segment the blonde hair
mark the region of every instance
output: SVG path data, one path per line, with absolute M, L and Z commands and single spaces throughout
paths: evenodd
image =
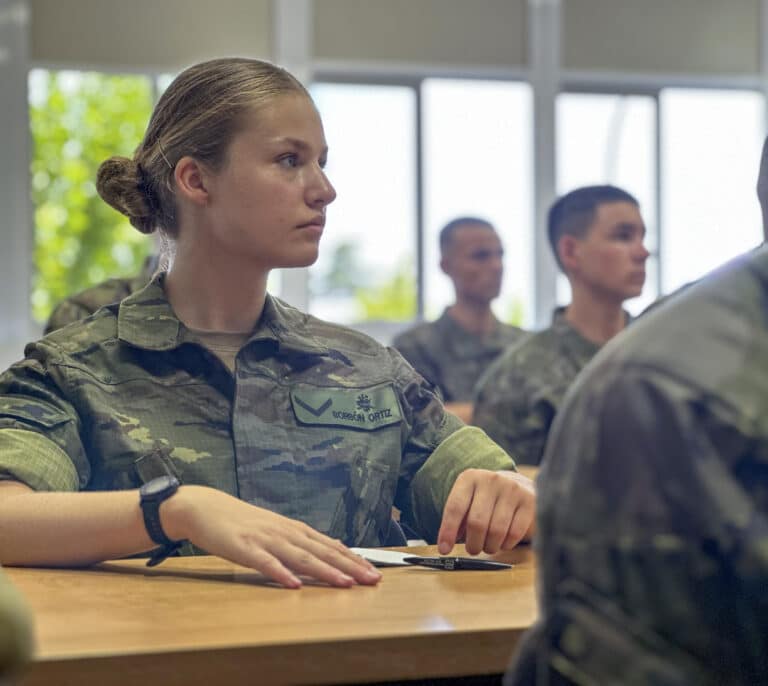
M 245 115 L 280 95 L 301 94 L 310 97 L 303 85 L 286 70 L 265 61 L 242 58 L 223 58 L 200 63 L 185 70 L 174 80 L 160 98 L 154 110 L 144 137 L 131 159 L 117 156 L 107 159 L 100 165 L 97 175 L 97 190 L 103 200 L 129 218 L 131 224 L 142 233 L 149 234 L 159 229 L 164 238 L 175 237 L 178 229 L 173 179 L 175 165 L 183 156 L 190 156 L 216 170 L 224 163 L 227 150 L 232 139 L 242 128 Z

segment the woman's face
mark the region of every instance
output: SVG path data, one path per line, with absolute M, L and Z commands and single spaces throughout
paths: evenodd
M 258 268 L 298 267 L 310 265 L 317 259 L 319 242 L 325 225 L 325 209 L 337 194 L 323 172 L 327 155 L 327 146 L 320 118 L 312 102 L 302 94 L 285 94 L 249 113 L 244 128 L 233 138 L 222 169 L 208 176 L 207 230 L 216 248 L 238 260 L 245 259 Z

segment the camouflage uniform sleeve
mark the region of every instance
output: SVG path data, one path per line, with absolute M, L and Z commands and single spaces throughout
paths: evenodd
M 458 418 L 446 411 L 434 388 L 410 367 L 395 350 L 391 350 L 396 368 L 396 385 L 399 391 L 403 412 L 405 434 L 400 473 L 394 504 L 401 510 L 403 519 L 428 541 L 434 541 L 438 532 L 444 504 L 458 474 L 468 468 L 515 469 L 514 462 L 478 428 L 465 426 Z
M 67 325 L 80 320 L 88 316 L 92 313 L 90 309 L 75 301 L 69 299 L 61 302 L 52 312 L 45 327 L 44 333 L 45 335 L 62 328 Z
M 20 595 L 8 580 L 6 576 L 0 571 L 0 680 L 5 683 L 4 678 L 10 675 L 31 658 L 33 642 L 32 624 L 29 610 Z
M 66 399 L 60 387 L 60 369 L 54 370 L 50 362 L 57 355 L 43 341 L 27 347 L 26 359 L 14 365 L 0 376 L 0 478 L 19 480 L 36 490 L 76 490 L 85 486 L 90 478 L 90 465 L 80 438 L 80 419 L 74 408 Z
M 462 472 L 468 469 L 485 469 L 493 471 L 516 469 L 514 461 L 478 427 L 464 426 L 447 437 L 433 452 L 415 476 L 411 487 L 409 508 L 414 526 L 430 542 L 436 541 L 442 518 L 443 509 L 455 481 Z
M 504 357 L 493 363 L 476 388 L 472 423 L 481 428 L 497 443 L 520 464 L 538 465 L 541 460 L 549 429 L 555 413 L 553 406 L 543 397 L 538 397 L 529 380 L 521 377 L 503 366 Z

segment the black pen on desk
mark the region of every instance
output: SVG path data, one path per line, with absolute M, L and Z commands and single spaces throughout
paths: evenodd
M 430 557 L 410 556 L 403 558 L 403 562 L 415 565 L 428 567 L 450 571 L 479 570 L 491 571 L 512 568 L 511 564 L 503 563 L 490 560 L 461 557 Z

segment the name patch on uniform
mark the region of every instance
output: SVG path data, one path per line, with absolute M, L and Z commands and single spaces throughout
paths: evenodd
M 395 392 L 390 384 L 366 389 L 330 388 L 293 389 L 290 394 L 294 413 L 298 421 L 305 424 L 340 426 L 365 430 L 373 430 L 400 422 L 402 418 Z

